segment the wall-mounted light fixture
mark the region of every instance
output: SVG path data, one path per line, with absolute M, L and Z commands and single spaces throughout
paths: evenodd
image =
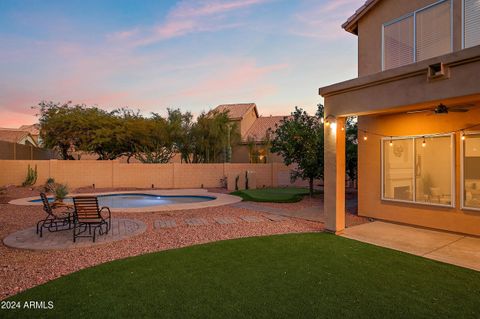
M 324 122 L 327 127 L 330 126 L 331 126 L 332 129 L 336 129 L 336 119 L 334 115 L 330 114 L 331 115 L 326 116 L 324 120 Z

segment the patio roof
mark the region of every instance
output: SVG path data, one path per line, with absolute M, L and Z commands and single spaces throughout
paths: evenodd
M 319 89 L 319 94 L 326 98 L 326 107 L 330 113 L 336 116 L 362 115 L 376 113 L 397 111 L 404 106 L 412 109 L 425 107 L 430 104 L 458 98 L 461 103 L 461 99 L 480 100 L 478 93 L 478 75 L 480 71 L 480 46 L 470 48 L 396 68 L 323 87 Z M 448 70 L 448 75 L 441 79 L 430 81 L 427 76 L 429 66 L 440 63 Z

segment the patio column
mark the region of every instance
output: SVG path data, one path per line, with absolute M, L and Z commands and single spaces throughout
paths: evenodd
M 341 233 L 345 228 L 345 129 L 341 129 L 345 127 L 345 117 L 340 117 L 335 119 L 331 125 L 324 125 L 324 210 L 326 221 L 325 225 L 327 231 L 337 234 Z

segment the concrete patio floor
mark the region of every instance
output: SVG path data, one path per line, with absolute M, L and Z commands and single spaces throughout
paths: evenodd
M 426 229 L 377 221 L 345 229 L 341 236 L 359 241 L 393 249 L 436 260 L 480 271 L 480 238 L 466 236 L 464 235 Z

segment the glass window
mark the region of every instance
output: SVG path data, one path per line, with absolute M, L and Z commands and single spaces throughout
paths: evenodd
M 384 68 L 387 69 L 394 68 L 414 62 L 413 47 L 414 49 L 413 26 L 413 15 L 403 19 L 394 23 L 384 26 Z
M 383 177 L 384 181 L 383 190 L 385 199 L 390 199 L 408 201 L 413 201 L 413 191 L 414 187 L 413 178 L 414 167 L 413 156 L 413 139 L 409 138 L 407 139 L 383 140 L 383 166 L 384 170 Z
M 416 185 L 416 202 L 423 203 L 429 203 L 445 205 L 452 205 L 452 171 L 453 167 L 452 148 L 452 140 L 451 136 L 444 136 L 440 137 L 433 137 L 422 139 L 415 139 L 415 159 L 416 163 L 415 167 Z
M 416 61 L 419 61 L 448 53 L 452 51 L 451 44 L 451 14 L 450 1 L 445 1 L 416 13 Z
M 464 47 L 467 48 L 475 46 L 480 44 L 480 0 L 464 0 Z
M 383 25 L 383 69 L 390 69 L 452 52 L 452 27 L 451 0 L 444 0 L 416 11 L 406 16 Z M 471 27 L 478 33 L 478 24 Z M 475 0 L 475 2 L 480 2 L 480 0 Z
M 448 206 L 453 206 L 454 196 L 454 147 L 452 135 L 417 137 L 409 137 L 392 139 L 388 138 L 383 139 L 383 157 L 382 161 L 383 167 L 383 199 L 390 200 L 414 202 L 424 204 Z
M 480 134 L 471 134 L 465 136 L 463 148 L 463 187 L 463 206 L 466 208 L 480 209 Z

